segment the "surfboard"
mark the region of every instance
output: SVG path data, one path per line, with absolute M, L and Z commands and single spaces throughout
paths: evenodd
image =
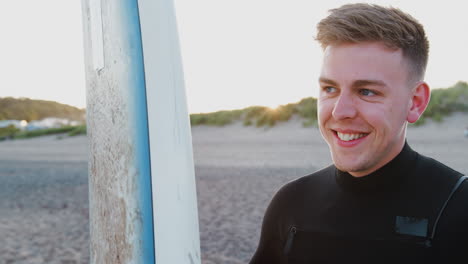
M 91 263 L 159 263 L 201 264 L 198 216 L 191 133 L 186 98 L 173 0 L 82 0 L 82 5 L 87 96 L 87 119 L 89 147 L 90 254 Z

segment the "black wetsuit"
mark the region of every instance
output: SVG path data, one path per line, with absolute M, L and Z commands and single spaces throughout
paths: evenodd
M 468 263 L 468 180 L 462 181 L 462 174 L 432 159 L 419 154 L 406 144 L 400 154 L 382 168 L 367 176 L 356 178 L 331 166 L 287 184 L 280 189 L 271 202 L 264 217 L 259 246 L 250 264 L 304 263 L 374 263 L 455 263 L 454 259 L 460 259 L 458 263 Z M 434 222 L 438 223 L 433 233 Z M 454 189 L 458 182 L 458 189 Z

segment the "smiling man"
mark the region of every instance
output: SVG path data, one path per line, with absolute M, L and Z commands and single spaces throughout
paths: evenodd
M 264 217 L 259 246 L 250 264 L 297 263 L 455 263 L 454 259 L 464 259 L 468 248 L 468 182 L 462 174 L 411 149 L 406 139 L 407 122 L 416 122 L 425 110 L 430 98 L 430 90 L 424 79 L 429 47 L 422 25 L 412 17 L 398 9 L 366 4 L 350 4 L 331 10 L 331 14 L 318 24 L 317 40 L 321 43 L 324 53 L 319 82 L 321 89 L 318 101 L 318 116 L 320 131 L 331 152 L 333 165 L 289 183 L 281 188 L 271 202 Z
M 378 169 L 394 158 L 402 149 L 405 142 L 406 122 L 415 122 L 424 110 L 428 102 L 430 93 L 427 84 L 410 75 L 409 62 L 404 57 L 401 49 L 390 48 L 380 42 L 366 42 L 357 44 L 343 43 L 326 45 L 321 76 L 319 80 L 321 89 L 318 110 L 321 134 L 329 145 L 335 166 L 342 171 L 346 171 L 354 176 L 359 177 L 366 175 Z

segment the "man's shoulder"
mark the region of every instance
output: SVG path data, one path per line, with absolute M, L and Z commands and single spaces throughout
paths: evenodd
M 446 180 L 450 179 L 453 181 L 458 180 L 463 174 L 458 171 L 439 161 L 433 158 L 418 153 L 418 159 L 417 166 L 418 170 L 424 172 L 424 174 L 446 181 Z
M 419 177 L 423 177 L 421 181 L 425 180 L 425 184 L 419 184 L 419 189 L 433 188 L 433 192 L 431 192 L 431 197 L 440 201 L 437 213 L 442 213 L 438 226 L 438 233 L 435 235 L 440 237 L 443 242 L 445 248 L 457 248 L 466 247 L 468 243 L 466 239 L 468 235 L 468 225 L 466 224 L 468 220 L 468 212 L 466 209 L 468 205 L 468 178 L 463 177 L 462 173 L 435 159 L 419 154 L 418 161 L 418 170 L 424 173 L 420 173 Z M 450 252 L 456 252 L 452 250 Z
M 445 201 L 445 199 L 451 192 L 463 175 L 462 173 L 435 159 L 418 153 L 418 157 L 416 161 L 415 171 L 413 172 L 412 183 L 413 188 L 416 188 L 420 192 L 426 192 L 431 194 L 431 197 L 438 197 Z M 468 181 L 466 181 L 459 187 L 465 187 L 459 189 L 463 191 L 465 198 L 467 193 Z

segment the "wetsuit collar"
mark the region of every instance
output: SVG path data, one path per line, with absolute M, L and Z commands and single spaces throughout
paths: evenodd
M 354 177 L 348 173 L 335 168 L 335 174 L 337 183 L 343 190 L 348 191 L 362 193 L 366 193 L 378 191 L 384 191 L 393 189 L 401 183 L 410 173 L 414 168 L 414 162 L 418 154 L 410 148 L 410 147 L 406 141 L 405 144 L 401 152 L 391 161 L 376 171 L 368 175 L 360 177 Z

